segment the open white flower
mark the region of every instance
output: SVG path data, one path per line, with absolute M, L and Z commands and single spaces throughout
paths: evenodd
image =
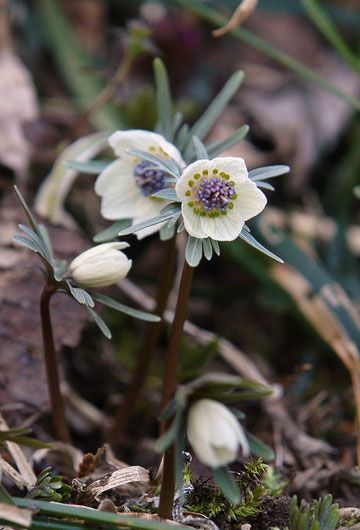
M 209 399 L 202 399 L 195 402 L 189 409 L 187 421 L 187 437 L 195 452 L 199 460 L 203 463 L 212 468 L 222 467 L 235 460 L 240 446 L 244 455 L 248 455 L 249 451 L 248 443 L 245 435 L 237 419 L 234 414 L 230 412 L 228 408 L 221 403 L 217 401 Z
M 170 143 L 161 135 L 153 132 L 138 130 L 129 130 L 125 131 L 117 131 L 110 136 L 109 142 L 115 153 L 120 158 L 109 164 L 96 180 L 95 187 L 95 192 L 102 197 L 101 204 L 101 213 L 104 218 L 111 220 L 132 219 L 132 224 L 136 224 L 158 215 L 163 207 L 170 202 L 160 198 L 152 197 L 152 194 L 171 185 L 165 179 L 169 176 L 164 171 L 151 169 L 151 163 L 140 159 L 128 153 L 127 150 L 139 150 L 150 153 L 162 159 L 173 159 L 183 168 L 185 164 L 180 153 L 175 146 Z M 162 225 L 157 225 L 139 231 L 136 235 L 139 239 L 157 231 Z
M 211 160 L 199 160 L 186 167 L 176 185 L 176 192 L 182 203 L 182 213 L 186 231 L 193 237 L 202 238 L 210 237 L 215 240 L 222 241 L 234 240 L 240 233 L 246 221 L 260 213 L 264 208 L 267 202 L 266 195 L 249 179 L 247 169 L 243 159 L 234 157 L 219 157 Z
M 104 287 L 115 283 L 125 277 L 129 271 L 132 265 L 132 260 L 129 260 L 125 254 L 120 250 L 129 247 L 129 244 L 125 242 L 112 242 L 110 243 L 105 243 L 89 249 L 77 256 L 71 263 L 69 267 L 69 272 L 72 278 L 78 283 L 91 288 Z

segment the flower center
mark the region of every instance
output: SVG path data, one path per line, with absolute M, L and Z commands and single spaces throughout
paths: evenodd
M 140 162 L 134 164 L 134 174 L 136 182 L 141 191 L 144 196 L 150 196 L 159 191 L 170 186 L 166 179 L 169 175 L 165 172 L 161 170 L 157 169 L 151 169 L 151 163 L 145 160 L 141 160 Z
M 202 178 L 197 191 L 199 203 L 203 210 L 210 211 L 217 210 L 224 211 L 228 208 L 232 199 L 236 198 L 236 195 L 234 185 L 227 180 L 223 179 L 220 177 L 214 177 L 209 180 Z

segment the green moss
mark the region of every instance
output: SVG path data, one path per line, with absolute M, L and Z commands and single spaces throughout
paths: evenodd
M 255 516 L 261 513 L 261 505 L 265 496 L 269 493 L 267 487 L 263 481 L 262 478 L 267 467 L 261 459 L 252 460 L 244 465 L 244 470 L 238 475 L 237 480 L 238 485 L 241 492 L 241 502 L 237 505 L 233 505 L 225 498 L 220 489 L 216 488 L 210 481 L 200 481 L 195 484 L 195 491 L 186 507 L 187 511 L 200 513 L 216 521 L 220 519 L 224 519 L 236 521 L 238 518 Z

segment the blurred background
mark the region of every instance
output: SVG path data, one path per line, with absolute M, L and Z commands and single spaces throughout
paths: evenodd
M 0 343 L 4 352 L 0 364 L 0 397 L 5 402 L 20 401 L 24 406 L 14 419 L 46 409 L 47 397 L 36 327 L 28 300 L 38 296 L 39 273 L 18 268 L 25 263 L 24 254 L 10 247 L 9 235 L 15 224 L 23 221 L 10 188 L 16 181 L 31 203 L 60 153 L 78 138 L 99 131 L 133 128 L 153 129 L 157 118 L 152 63 L 153 57 L 160 56 L 168 69 L 174 102 L 190 124 L 197 118 L 235 70 L 245 71 L 244 83 L 214 127 L 206 142 L 223 139 L 244 124 L 251 126 L 248 136 L 226 154 L 244 157 L 249 169 L 274 164 L 288 164 L 292 172 L 273 181 L 277 191 L 267 192 L 268 206 L 258 221 L 248 223 L 260 241 L 284 259 L 286 265 L 279 265 L 240 241 L 222 244 L 222 257 L 201 264 L 195 274 L 189 318 L 197 327 L 215 333 L 204 338 L 198 330 L 184 336 L 181 377 L 184 382 L 210 368 L 242 373 L 254 369 L 258 377 L 278 386 L 279 396 L 270 405 L 250 403 L 246 408 L 248 429 L 277 450 L 277 466 L 296 476 L 291 489 L 309 498 L 329 491 L 356 506 L 360 480 L 349 471 L 356 464 L 356 417 L 360 418 L 359 404 L 353 396 L 359 395 L 360 297 L 359 255 L 360 251 L 359 203 L 356 186 L 360 184 L 360 8 L 358 0 L 336 0 L 318 3 L 308 0 L 260 0 L 257 9 L 237 31 L 216 39 L 211 32 L 229 18 L 239 2 L 187 0 L 162 1 L 108 0 L 1 0 L 0 7 L 0 163 L 1 222 Z M 68 307 L 62 300 L 54 306 L 58 345 L 65 378 L 70 388 L 104 415 L 96 422 L 76 411 L 70 416 L 78 445 L 94 452 L 101 442 L 101 424 L 121 400 L 135 362 L 143 325 L 111 311 L 103 313 L 115 336 L 110 344 L 74 310 L 71 333 L 68 329 Z M 99 199 L 93 191 L 94 175 L 80 174 L 66 197 L 65 209 L 73 221 L 61 223 L 59 218 L 51 227 L 58 253 L 69 260 L 89 245 L 93 235 L 109 226 L 99 215 Z M 121 449 L 128 464 L 152 465 L 154 441 L 157 435 L 156 412 L 160 396 L 165 335 Z M 162 244 L 156 235 L 139 243 L 129 236 L 134 263 L 130 279 L 144 291 L 137 299 L 132 286 L 127 288 L 127 297 L 141 303 L 141 297 L 155 295 Z M 47 429 L 45 417 L 37 428 L 40 436 Z

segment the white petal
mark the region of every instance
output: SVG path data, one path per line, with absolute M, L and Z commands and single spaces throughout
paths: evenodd
M 94 288 L 97 287 L 105 287 L 123 279 L 129 271 L 132 265 L 132 260 L 128 260 L 122 261 L 105 262 L 95 266 L 93 264 L 83 265 L 79 271 L 74 271 L 73 278 L 81 284 L 82 283 L 88 287 Z
M 110 136 L 109 143 L 117 156 L 123 156 L 126 151 L 132 149 L 153 152 L 149 149 L 155 146 L 154 154 L 157 155 L 160 148 L 183 167 L 185 164 L 178 149 L 174 145 L 170 143 L 161 135 L 153 132 L 141 130 L 129 130 L 125 131 L 117 131 Z
M 136 182 L 134 176 L 134 169 L 132 165 L 122 160 L 118 159 L 113 162 L 106 167 L 100 174 L 97 178 L 95 184 L 95 191 L 98 195 L 103 196 L 111 193 L 115 185 L 115 187 L 122 183 L 129 181 L 136 187 Z
M 179 180 L 176 185 L 176 191 L 179 195 L 187 190 L 187 182 L 190 180 L 194 180 L 194 176 L 197 172 L 201 175 L 204 170 L 208 171 L 210 176 L 215 168 L 218 170 L 218 175 L 222 172 L 228 173 L 232 179 L 239 183 L 247 181 L 248 174 L 244 160 L 238 157 L 219 157 L 211 160 L 199 160 L 191 164 L 185 168 Z
M 151 226 L 138 231 L 135 234 L 138 240 L 140 240 L 155 233 L 161 229 L 166 223 L 167 221 Z
M 162 209 L 169 201 L 159 201 L 144 197 L 142 201 L 139 201 L 138 205 L 136 209 L 137 215 L 132 221 L 132 225 L 134 225 L 150 219 L 159 215 Z M 138 240 L 140 240 L 159 231 L 166 222 L 163 222 L 143 229 L 136 232 L 135 234 Z
M 151 218 L 159 215 L 161 211 L 169 202 L 167 201 L 155 199 L 150 197 L 146 197 L 142 195 L 137 201 L 135 210 L 134 211 L 134 220 L 133 224 L 135 224 L 135 217 L 136 219 L 136 223 L 144 221 Z M 141 221 L 137 220 L 141 218 Z
M 230 241 L 236 239 L 239 235 L 244 224 L 244 220 L 241 214 L 234 207 L 232 210 L 227 209 L 227 216 L 220 213 L 219 217 L 211 218 L 209 216 L 201 217 L 201 227 L 206 236 L 219 241 Z
M 242 217 L 245 221 L 259 214 L 263 210 L 267 203 L 267 199 L 263 192 L 257 187 L 255 183 L 248 179 L 247 181 L 239 185 L 236 185 L 235 188 L 238 198 L 234 202 L 234 209 L 236 208 L 241 214 Z
M 100 256 L 106 256 L 110 249 L 122 250 L 131 246 L 125 242 L 110 242 L 108 243 L 104 243 L 91 248 L 83 252 L 72 261 L 70 265 L 71 268 L 74 268 L 85 263 L 89 260 L 96 259 Z M 122 253 L 117 252 L 117 254 L 121 254 L 127 257 Z
M 185 229 L 191 236 L 199 238 L 204 238 L 208 236 L 204 231 L 202 227 L 201 221 L 203 218 L 198 214 L 194 214 L 194 208 L 189 207 L 187 204 L 182 203 L 182 212 Z

